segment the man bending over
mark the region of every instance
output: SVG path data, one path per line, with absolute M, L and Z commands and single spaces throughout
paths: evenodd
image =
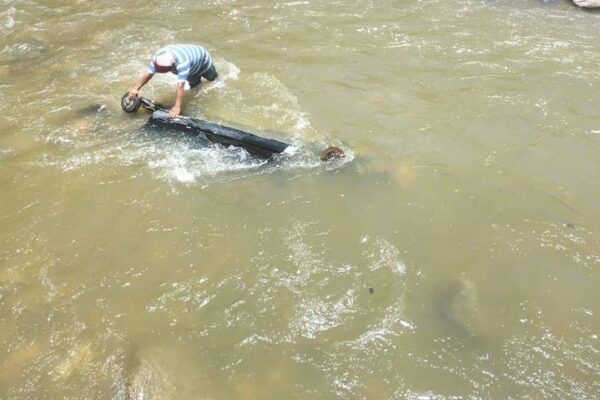
M 142 75 L 137 83 L 129 92 L 129 99 L 132 99 L 138 95 L 140 89 L 152 78 L 155 73 L 163 73 L 172 72 L 178 76 L 175 105 L 169 111 L 169 117 L 177 117 L 180 113 L 184 95 L 185 81 L 189 82 L 190 89 L 196 86 L 200 83 L 202 77 L 210 81 L 214 81 L 218 76 L 210 54 L 202 46 L 189 44 L 177 44 L 163 47 L 156 52 L 149 63 L 147 71 Z

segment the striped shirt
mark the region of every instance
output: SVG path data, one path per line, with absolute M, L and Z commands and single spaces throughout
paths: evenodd
M 169 45 L 162 48 L 157 51 L 151 60 L 148 66 L 148 73 L 153 74 L 157 73 L 153 61 L 155 56 L 163 51 L 168 50 L 175 56 L 175 68 L 170 71 L 178 75 L 178 81 L 184 81 L 188 80 L 188 77 L 201 75 L 207 71 L 212 65 L 212 59 L 209 53 L 202 46 L 189 44 L 178 44 L 174 45 Z

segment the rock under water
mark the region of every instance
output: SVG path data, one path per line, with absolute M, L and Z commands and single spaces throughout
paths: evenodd
M 471 281 L 464 278 L 459 278 L 448 283 L 438 292 L 437 307 L 438 314 L 449 332 L 466 337 L 473 337 L 478 335 L 479 331 L 479 323 L 478 296 L 476 287 Z

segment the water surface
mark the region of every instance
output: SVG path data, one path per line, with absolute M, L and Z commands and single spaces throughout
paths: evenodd
M 597 38 L 600 14 L 579 10 L 567 2 L 509 1 L 296 1 L 110 2 L 17 0 L 0 2 L 0 286 L 0 399 L 294 399 L 600 398 L 600 201 L 600 113 L 600 42 Z M 127 115 L 120 111 L 119 97 L 135 83 L 155 49 L 176 42 L 202 43 L 212 54 L 222 79 L 186 94 L 184 114 L 240 127 L 293 144 L 294 151 L 268 164 L 238 149 L 205 146 L 195 138 L 147 130 L 147 112 Z M 141 93 L 163 103 L 173 102 L 174 77 L 156 76 Z M 328 144 L 345 148 L 347 158 L 323 166 L 317 156 Z

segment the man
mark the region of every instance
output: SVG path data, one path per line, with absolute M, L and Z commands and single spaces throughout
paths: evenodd
M 175 105 L 169 110 L 169 117 L 177 117 L 180 113 L 184 95 L 185 83 L 189 82 L 190 89 L 196 86 L 200 83 L 202 77 L 210 81 L 214 81 L 218 76 L 210 54 L 202 46 L 189 44 L 177 44 L 163 47 L 156 52 L 149 63 L 147 71 L 142 75 L 137 83 L 129 92 L 129 99 L 132 99 L 138 95 L 139 91 L 153 76 L 156 72 L 161 73 L 171 72 L 177 74 L 178 78 L 176 89 L 176 96 Z

